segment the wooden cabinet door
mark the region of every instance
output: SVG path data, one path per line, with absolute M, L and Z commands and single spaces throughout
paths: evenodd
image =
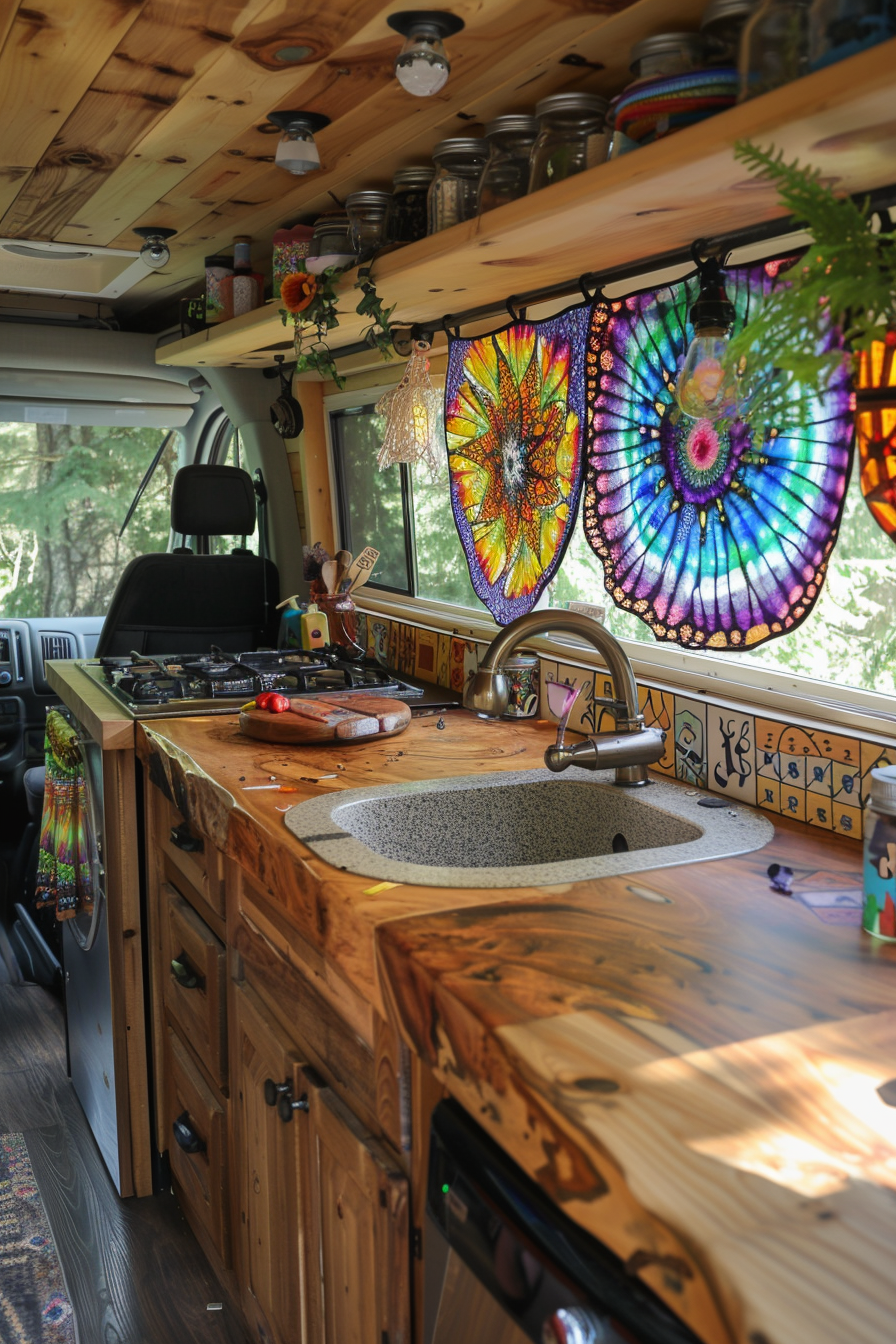
M 304 1088 L 309 1102 L 309 1115 L 300 1118 L 307 1137 L 312 1189 L 312 1228 L 316 1245 L 309 1246 L 308 1271 L 309 1320 L 314 1344 L 410 1344 L 410 1260 L 408 1184 L 397 1164 L 328 1087 L 320 1086 L 316 1076 L 306 1072 Z
M 242 1284 L 246 1314 L 251 1320 L 260 1314 L 277 1344 L 318 1344 L 305 1325 L 304 1227 L 307 1210 L 303 1162 L 308 1148 L 302 1132 L 307 1128 L 307 1115 L 298 1109 L 289 1112 L 280 1098 L 288 1103 L 301 1098 L 305 1085 L 300 1061 L 256 995 L 244 984 L 233 984 L 232 1107 L 236 1115 L 239 1176 L 239 1210 Z M 289 1084 L 289 1091 L 277 1095 L 278 1104 L 270 1105 L 271 1086 Z M 284 1119 L 284 1108 L 291 1118 Z

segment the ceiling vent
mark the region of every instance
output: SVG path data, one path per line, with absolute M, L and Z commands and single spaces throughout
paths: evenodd
M 0 238 L 0 290 L 6 290 L 65 297 L 110 300 L 118 298 L 151 273 L 136 251 L 130 250 L 26 240 Z

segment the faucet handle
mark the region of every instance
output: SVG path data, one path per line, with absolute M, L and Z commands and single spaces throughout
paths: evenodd
M 566 728 L 570 714 L 581 692 L 581 688 L 558 682 L 547 682 L 546 686 L 549 711 L 559 719 L 556 746 L 563 746 Z

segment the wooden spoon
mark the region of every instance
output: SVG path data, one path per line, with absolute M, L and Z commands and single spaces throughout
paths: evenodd
M 321 576 L 326 588 L 327 594 L 334 594 L 337 590 L 337 584 L 339 572 L 339 565 L 335 559 L 324 562 L 321 567 Z
M 362 585 L 368 579 L 379 556 L 379 552 L 368 546 L 356 557 L 348 572 L 348 591 L 351 592 Z
M 336 591 L 338 592 L 349 569 L 352 563 L 352 553 L 345 549 L 337 551 L 334 559 L 339 567 Z

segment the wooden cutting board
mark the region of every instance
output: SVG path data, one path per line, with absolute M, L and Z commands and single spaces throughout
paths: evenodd
M 363 695 L 334 695 L 315 697 L 291 697 L 291 710 L 277 714 L 257 709 L 240 711 L 239 730 L 248 736 L 264 741 L 283 744 L 302 744 L 340 740 L 347 744 L 377 736 L 391 736 L 405 730 L 411 718 L 411 711 L 404 702 L 388 698 Z

